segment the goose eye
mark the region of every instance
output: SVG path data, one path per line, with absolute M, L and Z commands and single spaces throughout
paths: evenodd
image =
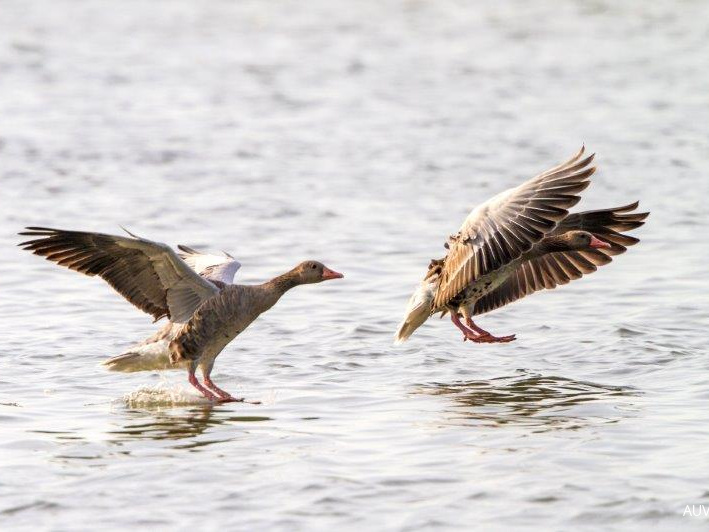
M 314 264 L 312 264 L 311 268 L 314 269 L 316 269 L 316 265 Z

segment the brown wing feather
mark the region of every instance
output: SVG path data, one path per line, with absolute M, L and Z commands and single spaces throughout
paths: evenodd
M 524 262 L 496 289 L 474 303 L 472 315 L 483 314 L 522 298 L 536 291 L 555 288 L 558 284 L 564 284 L 596 271 L 598 267 L 610 263 L 613 256 L 623 253 L 628 247 L 636 244 L 639 239 L 619 232 L 635 229 L 643 224 L 649 213 L 630 212 L 638 207 L 638 201 L 625 206 L 609 209 L 582 212 L 569 215 L 550 235 L 558 235 L 570 230 L 583 230 L 588 231 L 611 244 L 611 249 L 592 249 L 580 251 L 553 252 Z
M 632 212 L 639 207 L 639 201 L 630 204 L 614 208 L 588 211 L 569 214 L 555 229 L 552 234 L 561 234 L 571 230 L 582 230 L 590 232 L 605 241 L 611 244 L 610 255 L 616 255 L 622 253 L 629 246 L 638 242 L 637 238 L 621 233 L 623 231 L 628 231 L 640 227 L 650 213 L 644 212 Z
M 461 292 L 472 281 L 520 257 L 556 227 L 568 214 L 568 210 L 580 200 L 578 194 L 590 184 L 588 180 L 596 168 L 590 166 L 594 155 L 582 159 L 584 147 L 568 161 L 545 172 L 517 187 L 500 194 L 471 212 L 450 247 L 434 302 L 434 309 L 441 309 Z
M 71 269 L 90 276 L 100 276 L 135 306 L 158 319 L 164 316 L 180 321 L 205 299 L 218 292 L 218 288 L 192 271 L 168 246 L 142 239 L 87 232 L 69 231 L 39 227 L 29 227 L 21 235 L 39 237 L 19 244 L 25 249 Z

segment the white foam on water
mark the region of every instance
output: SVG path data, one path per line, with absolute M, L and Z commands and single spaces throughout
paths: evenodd
M 122 401 L 127 406 L 134 407 L 180 406 L 183 405 L 210 404 L 210 402 L 195 390 L 163 379 L 162 381 L 152 386 L 144 386 L 123 396 Z
M 184 384 L 170 381 L 164 373 L 159 373 L 160 381 L 152 385 L 144 385 L 116 400 L 116 402 L 132 408 L 166 407 L 192 405 L 207 405 L 212 403 L 193 388 Z M 278 393 L 275 389 L 265 390 L 259 390 L 257 398 L 247 390 L 241 389 L 234 396 L 245 397 L 247 404 L 256 401 L 260 404 L 275 404 Z

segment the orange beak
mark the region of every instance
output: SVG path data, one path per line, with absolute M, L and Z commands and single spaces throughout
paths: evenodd
M 326 267 L 323 268 L 322 279 L 325 280 L 336 279 L 345 277 L 341 273 L 334 271 Z
M 611 245 L 599 239 L 592 235 L 590 243 L 590 247 L 595 249 L 600 248 L 611 248 Z

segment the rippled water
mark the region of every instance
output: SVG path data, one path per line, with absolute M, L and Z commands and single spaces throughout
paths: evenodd
M 706 2 L 505 2 L 494 5 L 458 2 L 97 2 L 1 0 L 0 5 L 0 301 L 0 527 L 56 530 L 136 527 L 230 529 L 543 529 L 706 528 L 708 518 L 683 516 L 686 505 L 709 504 L 708 226 L 707 201 L 709 9 Z M 639 199 L 653 214 L 638 234 L 643 242 L 602 271 L 557 291 L 539 294 L 482 318 L 481 326 L 519 339 L 508 345 L 465 345 L 448 321 L 431 320 L 404 347 L 392 347 L 392 335 L 411 290 L 448 235 L 476 203 L 572 154 L 582 142 L 599 153 L 599 170 L 580 207 L 608 207 Z M 297 288 L 225 350 L 216 363 L 215 381 L 264 404 L 207 405 L 192 393 L 183 374 L 107 374 L 98 363 L 154 331 L 155 325 L 100 282 L 59 268 L 17 249 L 16 231 L 28 224 L 118 232 L 119 223 L 154 240 L 229 250 L 242 262 L 241 282 L 259 282 L 311 257 L 347 274 L 343 281 Z

